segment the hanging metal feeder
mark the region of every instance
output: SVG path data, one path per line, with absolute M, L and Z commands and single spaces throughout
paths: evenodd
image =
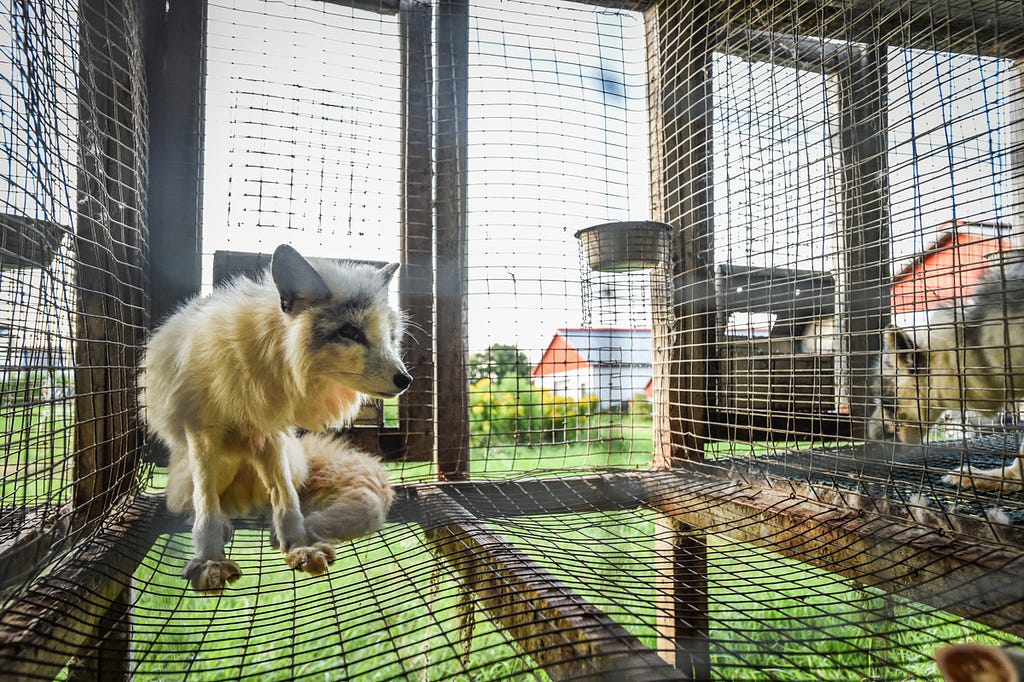
M 671 225 L 652 221 L 624 221 L 606 223 L 584 228 L 575 233 L 575 237 L 580 241 L 588 263 L 593 270 L 608 272 L 627 272 L 654 268 L 667 260 L 671 233 Z

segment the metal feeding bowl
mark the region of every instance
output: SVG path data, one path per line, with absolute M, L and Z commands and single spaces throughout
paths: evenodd
M 608 272 L 626 272 L 653 268 L 666 261 L 668 255 L 671 230 L 671 226 L 664 223 L 649 221 L 626 221 L 601 224 L 581 229 L 574 234 L 580 241 L 590 267 L 594 270 Z

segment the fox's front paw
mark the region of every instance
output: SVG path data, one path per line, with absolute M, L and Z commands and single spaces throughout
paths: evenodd
M 220 593 L 226 585 L 234 582 L 240 578 L 243 573 L 235 562 L 228 559 L 216 560 L 206 560 L 194 557 L 185 567 L 182 573 L 183 577 L 191 582 L 193 588 L 198 591 L 213 593 Z
M 304 571 L 314 576 L 320 575 L 326 572 L 329 565 L 333 564 L 336 558 L 334 548 L 326 543 L 317 543 L 307 547 L 296 547 L 289 550 L 285 558 L 291 569 Z
M 1006 492 L 1021 490 L 1022 486 L 1021 481 L 1015 477 L 1013 468 L 981 470 L 972 469 L 969 464 L 965 464 L 959 469 L 950 472 L 942 477 L 941 481 L 948 485 L 986 491 L 1002 491 Z

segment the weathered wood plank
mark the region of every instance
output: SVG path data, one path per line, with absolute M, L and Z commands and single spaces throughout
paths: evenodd
M 500 624 L 552 679 L 597 680 L 682 680 L 690 679 L 670 666 L 607 615 L 584 599 L 522 552 L 494 533 L 439 489 L 424 490 L 418 497 L 424 513 L 422 524 L 431 550 L 446 561 L 458 573 L 467 589 L 473 592 L 492 618 Z
M 101 625 L 124 622 L 117 611 L 111 611 L 128 585 L 130 578 L 158 536 L 160 529 L 154 521 L 162 507 L 162 497 L 141 495 L 127 510 L 111 514 L 81 551 L 69 556 L 13 602 L 8 604 L 0 615 L 0 669 L 6 679 L 54 678 L 72 656 L 87 660 L 110 651 L 96 648 L 96 643 L 108 635 Z M 119 639 L 116 633 L 107 642 Z M 114 659 L 108 659 L 108 668 Z
M 735 481 L 688 472 L 679 474 L 657 473 L 645 479 L 651 506 L 684 524 L 770 549 L 784 555 L 847 577 L 862 585 L 873 587 L 1019 635 L 1024 635 L 1024 553 L 1018 550 L 995 547 L 857 509 L 843 509 L 795 496 L 783 490 L 754 489 Z

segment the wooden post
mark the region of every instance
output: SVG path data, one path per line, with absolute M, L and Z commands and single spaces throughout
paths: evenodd
M 399 13 L 402 56 L 402 172 L 403 192 L 401 235 L 400 307 L 408 314 L 409 328 L 403 355 L 414 381 L 409 389 L 399 400 L 399 425 L 404 434 L 404 459 L 430 462 L 434 451 L 434 398 L 435 392 L 434 341 L 434 289 L 432 123 L 433 92 L 432 41 L 432 9 L 429 4 L 415 0 L 402 0 Z
M 712 146 L 711 65 L 714 32 L 711 0 L 666 0 L 654 4 L 647 12 L 649 95 L 651 113 L 653 217 L 674 227 L 671 251 L 671 316 L 655 315 L 654 325 L 655 467 L 669 469 L 684 459 L 701 459 L 708 431 L 714 314 L 708 293 L 713 291 L 711 153 Z M 662 516 L 656 523 L 661 530 L 655 538 L 659 651 L 671 663 L 694 679 L 710 679 L 706 541 L 703 535 Z
M 468 350 L 466 192 L 469 9 L 468 0 L 440 0 L 437 7 L 438 15 L 438 99 L 436 132 L 437 175 L 437 287 L 436 291 L 437 311 L 437 451 L 436 468 L 438 477 L 445 480 L 462 480 L 469 476 L 469 457 Z
M 1013 248 L 1024 249 L 1024 59 L 1018 59 L 1013 67 L 1017 88 L 1010 102 L 1010 118 L 1009 141 L 1012 150 L 1010 156 L 1011 175 L 1009 196 L 1004 199 L 1011 228 L 1010 238 Z
M 164 2 L 145 3 L 145 54 L 149 107 L 149 184 L 152 189 L 148 194 L 150 320 L 157 325 L 181 304 L 199 293 L 201 284 L 202 168 L 206 42 L 206 2 L 202 0 L 172 0 Z
M 144 267 L 146 232 L 144 218 L 146 135 L 143 125 L 146 119 L 143 79 L 137 58 L 141 53 L 141 22 L 136 3 L 124 1 L 116 10 L 101 0 L 81 0 L 79 6 L 80 38 L 78 211 L 76 224 L 78 313 L 75 363 L 76 413 L 73 502 L 77 527 L 90 529 L 117 501 L 136 488 L 142 443 L 134 380 L 138 348 L 143 338 L 145 318 Z
M 863 437 L 865 421 L 872 409 L 874 389 L 871 371 L 880 350 L 881 330 L 889 323 L 890 307 L 888 282 L 890 278 L 887 143 L 887 49 L 878 36 L 870 36 L 866 46 L 849 50 L 850 57 L 836 72 L 839 94 L 839 135 L 842 147 L 842 187 L 844 226 L 844 281 L 843 294 L 845 330 L 848 341 L 848 387 L 854 437 Z M 849 36 L 849 41 L 864 42 L 865 36 Z
M 92 636 L 96 638 L 96 644 L 81 655 L 72 657 L 68 665 L 67 682 L 126 682 L 131 679 L 131 641 L 132 631 L 131 590 L 125 587 L 118 596 L 113 599 L 106 610 L 99 618 Z

